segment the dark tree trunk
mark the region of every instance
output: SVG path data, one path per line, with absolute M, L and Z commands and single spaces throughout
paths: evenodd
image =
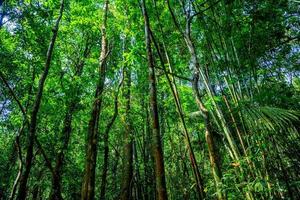
M 80 94 L 80 89 L 78 85 L 74 85 L 75 90 L 75 94 L 71 93 L 69 93 L 69 97 L 72 100 L 68 101 L 67 109 L 64 120 L 64 126 L 62 131 L 60 140 L 64 142 L 59 152 L 56 157 L 56 161 L 55 166 L 53 170 L 52 177 L 52 191 L 51 191 L 49 199 L 52 200 L 62 200 L 61 191 L 62 167 L 63 169 L 65 155 L 68 148 L 69 143 L 72 130 L 72 119 L 77 107 L 80 100 L 79 96 Z M 87 40 L 84 51 L 83 55 L 83 59 L 79 59 L 79 62 L 75 64 L 76 68 L 75 77 L 79 77 L 82 75 L 83 69 L 85 63 L 85 59 L 88 57 L 90 49 L 88 39 Z
M 194 154 L 193 147 L 192 147 L 188 131 L 186 125 L 183 113 L 180 102 L 179 95 L 176 88 L 175 82 L 172 84 L 171 80 L 167 74 L 166 72 L 166 68 L 164 64 L 163 58 L 159 47 L 152 32 L 151 33 L 152 39 L 157 50 L 164 71 L 173 95 L 175 102 L 176 107 L 179 114 L 180 119 L 182 123 L 184 131 L 185 142 L 189 152 L 189 155 L 192 167 L 194 173 L 197 186 L 197 192 L 200 200 L 204 198 L 203 187 L 204 189 L 203 182 L 198 166 L 196 158 Z
M 25 161 L 24 172 L 21 177 L 20 180 L 19 188 L 17 198 L 19 200 L 23 200 L 26 198 L 27 188 L 27 183 L 29 176 L 32 164 L 33 153 L 33 149 L 35 138 L 37 123 L 37 118 L 42 98 L 44 84 L 46 80 L 50 67 L 53 51 L 55 42 L 57 37 L 59 25 L 60 22 L 62 17 L 64 6 L 64 0 L 62 0 L 61 3 L 59 16 L 53 29 L 52 28 L 53 33 L 52 38 L 50 42 L 49 47 L 47 52 L 47 56 L 44 70 L 40 78 L 37 92 L 31 114 L 30 121 L 28 137 L 28 143 Z
M 155 184 L 153 178 L 154 174 L 152 168 L 153 170 L 153 157 L 151 153 L 151 146 L 149 142 L 147 141 L 151 141 L 151 132 L 149 114 L 149 108 L 148 104 L 144 104 L 144 98 L 142 104 L 143 105 L 145 113 L 146 113 L 145 120 L 146 127 L 145 128 L 143 137 L 143 149 L 144 173 L 144 199 L 146 200 L 150 200 L 152 196 L 155 196 Z
M 104 11 L 103 23 L 101 29 L 102 34 L 101 41 L 102 44 L 101 51 L 99 67 L 99 79 L 96 90 L 95 97 L 92 109 L 88 127 L 86 157 L 85 166 L 85 170 L 81 193 L 81 200 L 93 200 L 95 192 L 95 174 L 97 153 L 98 135 L 98 125 L 102 102 L 102 94 L 104 89 L 104 85 L 106 69 L 106 61 L 108 54 L 107 42 L 106 33 L 107 20 L 108 10 L 108 0 L 105 0 Z
M 121 190 L 121 194 L 120 199 L 123 200 L 128 200 L 132 199 L 132 192 L 133 170 L 133 137 L 131 124 L 130 111 L 131 103 L 130 98 L 131 76 L 131 71 L 129 67 L 126 68 L 124 72 L 124 79 L 125 83 L 124 92 L 124 96 L 126 105 L 125 112 L 125 132 L 124 139 L 125 143 L 124 148 L 124 160 L 123 173 Z
M 147 55 L 149 71 L 149 78 L 150 100 L 151 113 L 152 125 L 152 147 L 153 155 L 155 163 L 155 168 L 156 190 L 158 200 L 167 200 L 167 195 L 165 175 L 164 163 L 162 147 L 161 142 L 160 132 L 159 119 L 157 101 L 157 91 L 156 87 L 155 68 L 154 60 L 152 51 L 151 46 L 150 25 L 145 3 L 145 0 L 142 0 L 141 6 L 144 19 L 145 29 L 145 39 Z
M 106 128 L 103 136 L 104 144 L 104 162 L 102 170 L 101 181 L 100 196 L 100 200 L 104 200 L 106 199 L 105 196 L 107 180 L 107 174 L 109 162 L 109 133 L 118 115 L 118 99 L 119 89 L 123 81 L 124 80 L 121 80 L 116 92 L 115 96 L 114 105 L 114 113 L 111 119 Z

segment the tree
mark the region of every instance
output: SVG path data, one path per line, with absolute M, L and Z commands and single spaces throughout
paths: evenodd
M 155 71 L 155 67 L 153 55 L 151 47 L 150 28 L 149 20 L 146 8 L 145 0 L 141 2 L 142 11 L 144 20 L 145 28 L 145 39 L 147 55 L 149 71 L 149 79 L 150 101 L 151 112 L 152 128 L 152 147 L 153 155 L 155 162 L 155 175 L 156 187 L 157 199 L 162 200 L 167 199 L 167 194 L 165 177 L 164 166 L 163 154 L 161 145 L 160 130 L 158 115 L 157 98 Z
M 47 53 L 44 69 L 44 70 L 39 80 L 38 88 L 33 107 L 30 116 L 29 128 L 28 137 L 28 143 L 25 161 L 25 170 L 21 176 L 20 179 L 19 188 L 17 198 L 21 200 L 26 198 L 27 187 L 26 189 L 28 179 L 32 165 L 33 153 L 33 148 L 36 135 L 37 119 L 38 113 L 39 111 L 42 98 L 44 86 L 50 67 L 53 50 L 56 39 L 58 32 L 59 24 L 61 20 L 63 12 L 64 6 L 64 0 L 62 0 L 60 4 L 60 7 L 59 16 L 57 19 L 53 29 L 52 30 L 53 34 L 48 48 Z
M 98 132 L 99 115 L 100 115 L 102 103 L 102 97 L 104 88 L 104 84 L 106 71 L 106 64 L 109 51 L 108 51 L 106 31 L 108 11 L 108 6 L 109 2 L 106 0 L 104 4 L 104 8 L 103 23 L 101 29 L 102 36 L 101 37 L 101 52 L 100 56 L 98 74 L 99 72 L 99 79 L 97 83 L 94 100 L 91 112 L 91 116 L 89 121 L 88 128 L 87 142 L 86 157 L 84 178 L 82 187 L 81 198 L 82 200 L 89 199 L 94 199 L 95 191 L 95 174 L 97 154 Z
M 122 0 L 86 1 L 82 0 L 54 1 L 39 0 L 23 1 L 10 0 L 0 2 L 0 195 L 0 199 L 129 199 L 134 200 L 169 199 L 300 199 L 299 172 L 300 149 L 299 120 L 300 81 L 299 76 L 299 23 L 298 4 L 293 1 L 256 0 L 232 1 L 207 0 L 163 1 L 146 0 L 136 1 Z

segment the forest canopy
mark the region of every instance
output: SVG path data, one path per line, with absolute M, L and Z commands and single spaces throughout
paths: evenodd
M 0 0 L 0 200 L 78 200 L 110 199 L 133 200 L 178 200 L 185 199 L 211 200 L 300 199 L 300 57 L 300 3 L 296 0 L 21 0 Z

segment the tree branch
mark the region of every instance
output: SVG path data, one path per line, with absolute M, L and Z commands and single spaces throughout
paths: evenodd
M 54 169 L 51 162 L 47 156 L 45 151 L 44 150 L 42 146 L 36 136 L 35 139 L 35 140 L 38 147 L 41 152 L 42 155 L 46 163 L 46 165 L 50 170 L 52 174 L 54 173 Z
M 24 117 L 24 119 L 27 119 L 26 112 L 24 108 L 19 100 L 13 90 L 9 85 L 8 82 L 5 77 L 4 73 L 0 71 L 0 78 L 8 90 L 11 95 L 18 105 L 18 106 L 22 113 Z

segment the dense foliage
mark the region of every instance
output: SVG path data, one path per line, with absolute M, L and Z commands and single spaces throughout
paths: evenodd
M 138 200 L 193 199 L 300 199 L 300 111 L 300 28 L 299 1 L 292 0 L 62 0 L 0 0 L 0 199 L 49 199 L 53 200 L 72 199 L 90 200 L 95 199 L 134 199 Z

